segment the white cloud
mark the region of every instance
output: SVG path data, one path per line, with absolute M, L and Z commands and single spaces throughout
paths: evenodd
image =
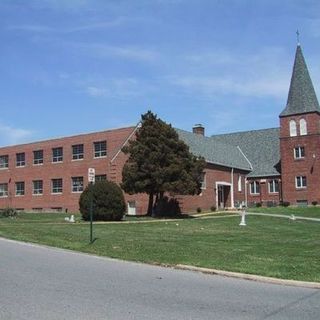
M 227 95 L 232 94 L 240 96 L 266 97 L 268 96 L 282 99 L 287 95 L 290 78 L 291 68 L 288 63 L 288 59 L 284 51 L 280 48 L 264 48 L 260 52 L 248 54 L 242 54 L 222 51 L 213 53 L 194 54 L 186 55 L 185 60 L 189 63 L 186 71 L 167 77 L 168 81 L 173 85 L 179 86 L 191 92 L 202 95 L 208 96 Z
M 18 25 L 10 25 L 5 28 L 8 30 L 15 30 L 24 32 L 41 33 L 49 33 L 64 34 L 85 31 L 93 31 L 99 29 L 105 29 L 122 25 L 128 19 L 124 17 L 118 17 L 114 19 L 107 21 L 102 21 L 96 22 L 89 24 L 85 24 L 66 27 L 55 27 L 43 25 L 26 24 Z
M 19 128 L 15 128 L 7 125 L 1 124 L 0 123 L 0 128 L 1 144 L 6 145 L 17 144 L 25 142 L 32 137 L 33 132 L 29 130 Z
M 136 46 L 111 46 L 103 44 L 93 43 L 70 43 L 70 45 L 82 50 L 88 54 L 100 57 L 107 57 L 111 56 L 118 57 L 131 60 L 137 60 L 150 62 L 155 60 L 159 58 L 159 54 L 152 50 L 146 49 Z
M 95 80 L 97 81 L 91 80 L 86 82 L 91 84 L 82 83 L 81 86 L 85 86 L 85 91 L 88 95 L 96 98 L 100 97 L 104 97 L 120 99 L 126 99 L 134 97 L 144 97 L 150 92 L 154 91 L 155 89 L 152 85 L 146 84 L 139 80 L 134 78 L 113 78 L 115 79 Z

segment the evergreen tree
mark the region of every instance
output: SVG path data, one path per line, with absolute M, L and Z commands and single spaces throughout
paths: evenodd
M 180 140 L 176 131 L 169 125 L 160 119 L 149 110 L 146 114 L 142 115 L 141 126 L 137 132 L 135 140 L 131 140 L 128 146 L 122 149 L 129 157 L 122 171 L 122 187 L 124 191 L 130 194 L 141 193 L 145 193 L 149 194 L 148 214 L 151 215 L 155 196 L 157 201 L 161 201 L 165 192 L 173 194 L 198 194 L 201 190 L 201 176 L 206 162 L 201 158 L 197 158 L 189 152 L 189 148 L 184 142 Z

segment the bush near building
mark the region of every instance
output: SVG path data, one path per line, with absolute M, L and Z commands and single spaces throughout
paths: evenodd
M 84 191 L 81 195 L 79 202 L 80 211 L 82 215 L 83 220 L 88 221 L 90 218 L 90 203 L 92 198 L 93 220 L 108 221 L 118 221 L 122 219 L 125 213 L 126 208 L 123 193 L 121 189 L 116 183 L 109 181 L 100 181 L 93 184 L 88 185 Z

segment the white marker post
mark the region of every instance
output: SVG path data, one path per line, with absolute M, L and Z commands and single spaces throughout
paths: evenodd
M 241 204 L 241 221 L 239 225 L 240 226 L 246 226 L 245 218 L 246 212 L 246 206 L 243 204 Z
M 91 193 L 90 198 L 90 244 L 94 243 L 93 242 L 93 198 Z M 93 168 L 88 168 L 88 181 L 90 184 L 94 184 L 95 182 L 95 169 Z

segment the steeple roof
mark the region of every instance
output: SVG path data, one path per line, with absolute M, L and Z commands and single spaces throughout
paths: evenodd
M 298 44 L 296 52 L 290 86 L 286 108 L 281 112 L 280 117 L 298 114 L 313 112 L 320 112 L 320 108 L 310 76 L 308 70 L 302 51 L 300 44 Z

